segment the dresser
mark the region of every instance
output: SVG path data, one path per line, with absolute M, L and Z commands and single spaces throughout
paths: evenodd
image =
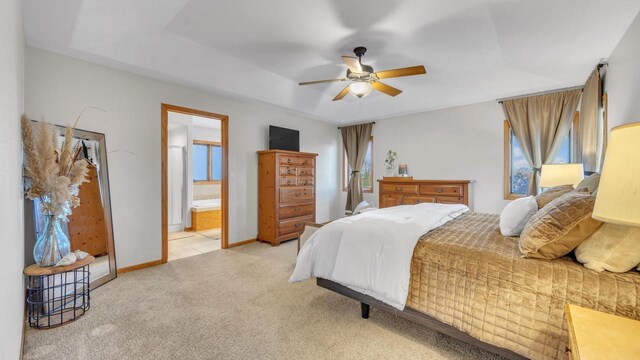
M 295 239 L 300 235 L 304 228 L 304 223 L 308 221 L 315 222 L 316 208 L 316 158 L 318 154 L 279 150 L 258 151 L 259 162 L 258 177 L 258 231 L 257 240 L 271 243 L 272 246 L 277 246 L 283 241 Z
M 382 208 L 403 205 L 412 205 L 420 203 L 464 204 L 468 206 L 472 209 L 473 198 L 471 193 L 472 189 L 472 181 L 468 180 L 415 180 L 412 178 L 404 178 L 400 177 L 386 178 L 379 180 L 379 207 Z

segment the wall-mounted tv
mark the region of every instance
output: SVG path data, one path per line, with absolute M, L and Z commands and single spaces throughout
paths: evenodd
M 272 150 L 276 149 L 280 150 L 299 151 L 299 131 L 275 126 L 269 125 L 269 149 Z

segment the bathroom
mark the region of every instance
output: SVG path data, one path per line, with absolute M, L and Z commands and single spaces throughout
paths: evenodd
M 167 186 L 168 250 L 168 260 L 170 261 L 214 251 L 221 248 L 222 211 L 221 206 L 223 153 L 222 149 L 221 120 L 197 115 L 169 111 L 167 130 Z

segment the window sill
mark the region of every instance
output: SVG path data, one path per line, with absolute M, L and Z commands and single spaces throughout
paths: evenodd
M 507 200 L 515 200 L 520 198 L 525 197 L 525 195 L 515 194 L 506 194 L 508 195 L 504 195 L 504 199 Z

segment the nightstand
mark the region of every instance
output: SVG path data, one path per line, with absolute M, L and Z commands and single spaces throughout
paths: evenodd
M 569 331 L 571 355 L 571 359 L 640 359 L 640 342 L 638 338 L 640 331 L 640 321 L 630 319 L 593 310 L 570 304 L 565 304 L 565 310 Z

